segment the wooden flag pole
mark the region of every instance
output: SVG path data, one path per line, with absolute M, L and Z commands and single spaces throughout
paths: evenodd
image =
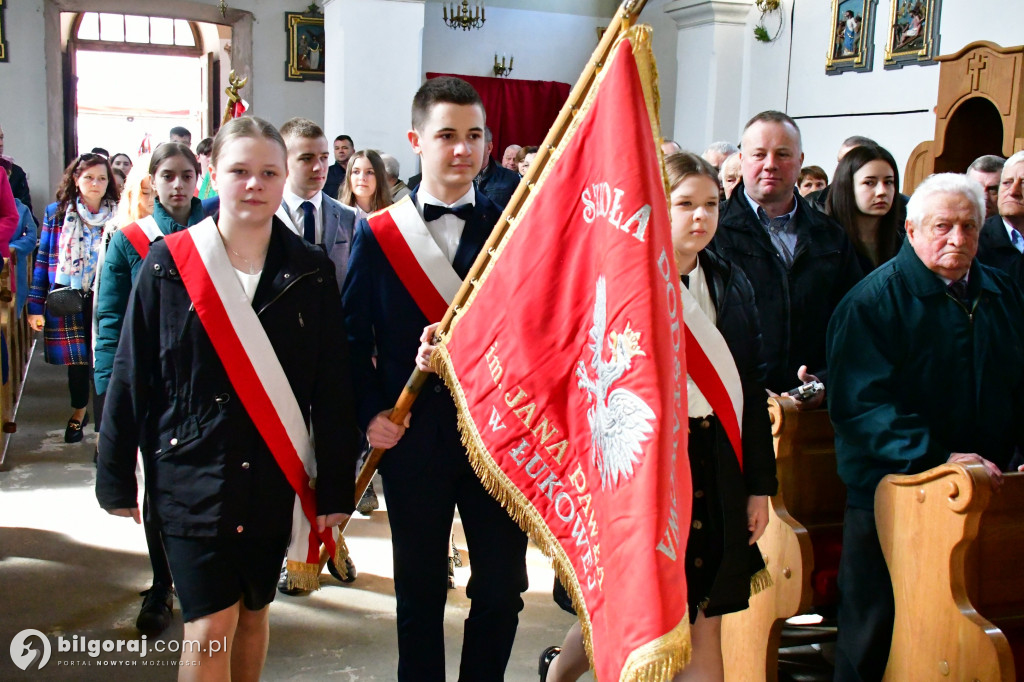
M 435 333 L 440 336 L 449 329 L 452 320 L 469 296 L 478 278 L 493 257 L 495 247 L 499 244 L 535 186 L 535 178 L 539 177 L 549 161 L 550 153 L 556 148 L 590 90 L 597 75 L 607 59 L 613 45 L 621 31 L 628 29 L 646 4 L 646 0 L 626 0 L 620 6 L 551 128 L 526 174 L 504 210 Z M 429 376 L 417 368 L 412 372 L 389 417 L 394 424 L 402 424 Z M 383 448 L 374 448 L 368 456 L 357 478 L 355 490 L 356 505 L 368 487 L 385 451 Z

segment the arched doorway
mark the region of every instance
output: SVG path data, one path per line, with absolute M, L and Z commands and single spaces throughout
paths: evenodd
M 1003 144 L 1003 123 L 999 113 L 994 104 L 986 97 L 973 97 L 963 102 L 949 118 L 946 128 L 942 154 L 935 159 L 934 172 L 948 172 L 963 173 L 972 162 L 980 156 L 988 154 L 1001 155 Z
M 71 24 L 75 15 L 89 11 L 128 14 L 137 13 L 150 5 L 136 0 L 43 0 L 44 56 L 47 64 L 62 65 L 62 69 L 47 69 L 47 128 L 49 140 L 49 186 L 57 187 L 65 165 L 65 149 L 73 146 L 74 141 L 67 139 L 65 122 L 74 113 L 73 102 L 66 101 L 65 94 L 74 82 L 73 57 L 68 50 Z M 241 74 L 251 74 L 253 70 L 253 14 L 248 11 L 226 7 L 222 10 L 217 5 L 197 0 L 161 0 L 158 11 L 161 16 L 196 22 L 204 22 L 230 29 L 230 60 L 224 59 L 225 66 Z M 116 74 L 112 74 L 111 87 L 119 85 Z M 248 100 L 255 96 L 251 90 L 245 93 Z M 218 103 L 221 112 L 223 104 Z

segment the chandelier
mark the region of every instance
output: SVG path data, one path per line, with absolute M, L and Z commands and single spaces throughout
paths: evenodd
M 477 1 L 471 9 L 468 0 L 462 0 L 461 5 L 457 6 L 453 3 L 444 2 L 443 7 L 443 18 L 446 25 L 453 29 L 461 28 L 463 31 L 481 27 L 485 21 L 485 9 L 481 1 Z

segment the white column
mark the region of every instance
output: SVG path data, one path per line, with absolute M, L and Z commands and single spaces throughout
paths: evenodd
M 711 141 L 724 140 L 736 143 L 739 136 L 742 68 L 747 17 L 752 8 L 751 0 L 676 0 L 666 5 L 664 10 L 676 23 L 678 30 L 674 138 L 684 149 L 700 153 Z
M 402 178 L 416 173 L 416 157 L 412 154 L 406 135 L 410 127 L 411 99 L 422 82 L 422 35 L 424 23 L 424 1 L 418 0 L 325 0 L 324 7 L 326 37 L 325 62 L 325 131 L 330 141 L 340 134 L 351 135 L 357 149 L 372 148 L 392 154 L 400 161 Z

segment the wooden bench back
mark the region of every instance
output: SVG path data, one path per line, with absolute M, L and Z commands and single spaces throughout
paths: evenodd
M 836 472 L 833 430 L 826 411 L 799 412 L 791 399 L 768 398 L 775 446 L 779 491 L 769 508 L 769 524 L 758 545 L 764 556 L 773 581 L 773 586 L 752 597 L 749 609 L 723 617 L 723 650 L 727 680 L 775 682 L 778 671 L 778 650 L 782 626 L 787 618 L 810 611 L 816 604 L 812 582 L 815 569 L 815 543 L 840 541 L 846 491 Z M 835 553 L 835 566 L 825 567 L 834 572 L 838 565 L 838 553 Z
M 945 464 L 915 476 L 886 476 L 876 493 L 875 512 L 880 541 L 892 577 L 896 609 L 893 641 L 885 680 L 952 679 L 1010 682 L 1016 679 L 1016 667 L 1024 668 L 1024 511 L 1024 474 L 1005 474 L 1003 488 L 994 493 L 982 465 Z

